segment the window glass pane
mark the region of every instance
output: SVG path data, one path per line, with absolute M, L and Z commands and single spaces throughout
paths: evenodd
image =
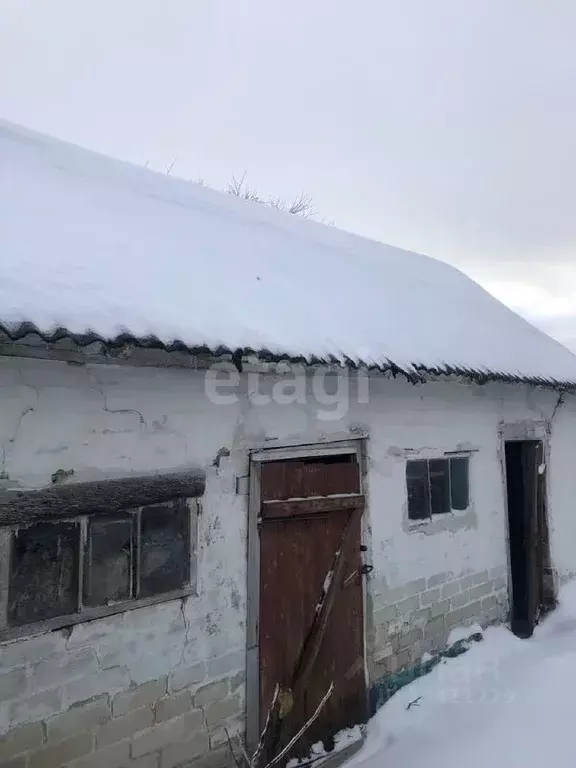
M 452 509 L 459 510 L 463 510 L 467 509 L 469 502 L 469 460 L 466 456 L 461 458 L 452 458 L 450 461 L 451 487 L 451 503 Z
M 78 592 L 80 536 L 79 523 L 41 523 L 18 531 L 13 535 L 10 568 L 8 619 L 11 626 L 17 626 L 76 612 L 78 608 Z
M 429 460 L 430 490 L 432 514 L 441 514 L 450 512 L 449 460 L 445 459 L 437 459 L 433 460 Z
M 190 510 L 184 500 L 176 500 L 167 504 L 150 505 L 142 509 L 141 518 L 140 551 L 140 596 L 145 597 L 179 589 L 190 581 Z
M 406 477 L 408 497 L 408 516 L 410 520 L 424 519 L 430 517 L 430 501 L 428 471 L 428 462 L 424 460 L 417 460 L 415 461 L 408 461 L 406 465 Z
M 89 606 L 98 606 L 132 598 L 133 551 L 133 519 L 113 520 L 94 519 L 89 522 L 84 577 L 84 603 Z

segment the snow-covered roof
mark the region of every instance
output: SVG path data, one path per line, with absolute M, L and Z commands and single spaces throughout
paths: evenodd
M 394 248 L 314 222 L 307 221 L 191 183 L 148 171 L 0 121 L 0 324 L 14 339 L 34 326 L 47 338 L 55 331 L 90 339 L 93 334 L 111 342 L 124 332 L 147 343 L 216 349 L 265 351 L 274 355 L 350 361 L 414 372 L 420 370 L 457 372 L 561 384 L 576 383 L 576 356 L 505 307 L 457 269 L 432 258 Z

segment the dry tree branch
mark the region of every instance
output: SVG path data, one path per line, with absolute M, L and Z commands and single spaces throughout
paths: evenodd
M 261 203 L 264 202 L 259 196 L 256 190 L 248 186 L 246 181 L 247 171 L 245 170 L 240 179 L 233 175 L 231 180 L 228 185 L 227 192 L 232 195 L 253 202 Z
M 275 710 L 280 694 L 280 685 L 277 683 L 272 700 L 268 711 L 266 720 L 259 742 L 251 760 L 249 762 L 250 766 L 257 766 L 258 761 L 263 750 L 266 739 L 272 720 L 272 714 Z
M 334 689 L 334 683 L 333 680 L 327 692 L 324 696 L 313 714 L 309 719 L 288 743 L 264 768 L 272 768 L 287 754 L 319 716 L 323 708 L 332 694 Z
M 238 768 L 242 768 L 241 764 L 234 751 L 228 729 L 225 726 L 224 731 L 227 738 L 229 750 L 231 754 L 235 764 Z M 249 765 L 249 760 L 246 764 Z
M 333 680 L 328 690 L 320 702 L 312 715 L 280 752 L 263 767 L 265 768 L 274 768 L 289 752 L 310 727 L 317 719 L 333 692 L 335 687 Z M 248 756 L 241 742 L 240 747 L 245 764 L 245 768 L 258 768 L 258 762 L 260 758 L 272 715 L 277 705 L 281 690 L 279 684 L 277 684 L 272 702 L 269 708 L 266 722 L 258 746 L 251 759 Z M 242 768 L 241 763 L 235 753 L 229 733 L 227 728 L 224 728 L 227 739 L 230 752 L 237 768 Z
M 171 163 L 167 166 L 166 171 L 166 175 L 170 177 L 171 172 L 176 164 L 178 160 L 178 155 L 175 155 L 175 156 Z
M 290 201 L 280 197 L 271 197 L 265 198 L 261 197 L 256 189 L 248 185 L 247 180 L 247 171 L 245 170 L 241 177 L 232 176 L 226 191 L 232 195 L 249 201 L 267 205 L 276 209 L 296 215 L 302 218 L 311 218 L 317 216 L 317 212 L 310 196 L 303 192 L 292 200 Z

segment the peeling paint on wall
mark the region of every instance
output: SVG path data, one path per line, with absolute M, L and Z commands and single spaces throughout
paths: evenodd
M 428 623 L 437 619 L 429 613 L 447 600 L 469 600 L 462 608 L 478 603 L 486 615 L 504 615 L 507 561 L 504 498 L 499 450 L 499 426 L 503 423 L 538 420 L 554 411 L 558 393 L 503 385 L 470 386 L 437 381 L 416 388 L 402 380 L 374 379 L 369 403 L 353 403 L 343 420 L 319 421 L 314 405 L 257 407 L 243 396 L 232 406 L 216 406 L 205 398 L 203 373 L 188 370 L 98 366 L 72 367 L 54 361 L 1 358 L 0 372 L 3 418 L 0 422 L 0 478 L 11 487 L 36 488 L 51 484 L 53 474 L 75 470 L 68 482 L 172 471 L 199 464 L 207 469 L 207 484 L 199 520 L 198 595 L 76 626 L 68 634 L 60 632 L 12 643 L 2 649 L 0 667 L 4 673 L 21 664 L 34 666 L 50 655 L 72 665 L 77 654 L 93 651 L 98 672 L 81 672 L 65 684 L 63 674 L 54 681 L 53 717 L 83 697 L 98 696 L 103 684 L 110 695 L 126 694 L 131 687 L 166 678 L 165 693 L 192 690 L 222 678 L 244 674 L 246 646 L 246 533 L 248 495 L 236 494 L 236 478 L 247 475 L 248 450 L 284 444 L 296 445 L 366 435 L 367 540 L 367 561 L 375 566 L 367 587 L 367 637 L 373 637 L 379 664 L 370 664 L 371 681 L 379 678 L 384 660 L 407 649 L 394 650 L 390 637 L 395 621 L 399 643 L 408 641 L 426 612 Z M 474 450 L 469 463 L 472 506 L 463 516 L 431 521 L 416 530 L 405 530 L 405 455 Z M 552 559 L 561 580 L 576 573 L 576 558 L 571 543 L 576 536 L 576 518 L 570 513 L 576 488 L 571 449 L 576 431 L 576 404 L 569 396 L 555 417 L 551 438 L 548 475 Z M 34 697 L 45 691 L 21 687 L 14 692 L 14 708 L 0 711 L 0 729 L 18 725 L 37 711 Z M 485 581 L 463 586 L 451 594 L 451 582 L 429 587 L 427 580 L 434 575 L 456 573 L 459 581 L 486 573 Z M 429 606 L 406 592 L 409 585 L 423 580 Z M 410 653 L 417 654 L 420 640 L 413 640 Z

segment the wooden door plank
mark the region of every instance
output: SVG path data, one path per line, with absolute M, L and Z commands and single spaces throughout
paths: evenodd
M 363 495 L 343 495 L 337 496 L 320 497 L 311 499 L 301 499 L 286 501 L 267 501 L 262 504 L 262 519 L 276 519 L 307 516 L 318 514 L 328 514 L 340 511 L 363 509 L 365 501 Z
M 326 577 L 323 587 L 322 594 L 316 608 L 316 613 L 314 621 L 300 653 L 292 678 L 292 687 L 305 687 L 318 654 L 325 633 L 335 600 L 343 585 L 344 571 L 343 571 L 356 523 L 358 522 L 362 511 L 361 507 L 357 507 L 350 512 L 340 539 L 339 545 L 335 552 L 331 568 Z
M 359 466 L 356 462 L 346 461 L 325 463 L 320 460 L 309 464 L 303 461 L 267 462 L 262 465 L 262 497 L 263 501 L 323 496 L 346 493 L 360 493 L 360 479 Z
M 341 582 L 360 565 L 360 509 L 352 515 L 350 546 L 343 557 L 340 577 L 335 583 L 336 593 L 326 626 L 310 656 L 301 684 L 294 685 L 294 672 L 299 652 L 314 621 L 315 611 L 327 572 L 331 567 L 350 513 L 339 511 L 331 515 L 283 521 L 263 521 L 261 532 L 262 543 L 261 562 L 262 583 L 260 640 L 261 672 L 261 726 L 269 708 L 276 684 L 295 688 L 294 708 L 277 746 L 281 747 L 310 716 L 333 679 L 338 687 L 310 732 L 299 747 L 305 752 L 311 744 L 325 736 L 364 720 L 366 715 L 366 694 L 363 660 L 363 632 L 362 587 L 359 579 L 354 579 L 344 588 Z

